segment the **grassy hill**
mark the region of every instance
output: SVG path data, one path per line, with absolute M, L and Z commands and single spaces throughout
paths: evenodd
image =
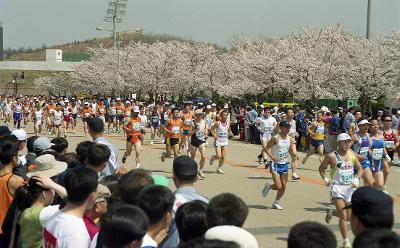
M 85 52 L 89 48 L 93 48 L 102 46 L 105 47 L 112 47 L 112 37 L 107 37 L 105 38 L 97 38 L 89 39 L 82 41 L 75 41 L 59 45 L 48 46 L 48 47 L 44 45 L 40 48 L 34 49 L 29 48 L 9 49 L 5 49 L 4 60 L 15 61 L 19 60 L 26 61 L 36 61 L 45 60 L 45 49 L 48 48 L 59 49 L 63 50 L 63 61 L 80 61 L 89 59 L 89 55 Z M 126 32 L 124 33 L 120 33 L 118 39 L 121 41 L 120 46 L 126 46 L 130 41 L 136 42 L 141 41 L 147 43 L 153 43 L 157 41 L 167 41 L 172 40 L 191 41 L 176 36 L 163 34 L 153 34 L 149 33 L 147 34 L 132 32 Z

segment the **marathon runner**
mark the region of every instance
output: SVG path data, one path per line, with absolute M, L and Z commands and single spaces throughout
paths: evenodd
M 124 114 L 125 108 L 122 102 L 121 103 L 121 98 L 117 98 L 116 109 L 116 119 L 117 127 L 116 132 L 119 133 L 123 124 L 124 118 Z
M 396 129 L 392 129 L 392 116 L 387 114 L 382 115 L 383 126 L 383 130 L 384 146 L 387 153 L 390 159 L 391 160 L 384 160 L 383 163 L 383 169 L 384 183 L 383 190 L 387 193 L 386 187 L 385 186 L 387 182 L 389 171 L 390 166 L 389 166 L 394 159 L 394 154 L 399 145 L 399 135 L 397 130 Z
M 93 117 L 93 114 L 92 109 L 89 104 L 89 102 L 84 102 L 84 106 L 81 112 L 82 119 L 83 123 L 84 131 L 85 136 L 86 136 L 88 132 L 88 128 L 87 123 L 89 119 Z
M 203 171 L 205 160 L 205 143 L 207 138 L 206 134 L 208 134 L 208 130 L 204 120 L 204 114 L 201 109 L 198 109 L 194 111 L 195 119 L 192 125 L 191 131 L 189 131 L 190 141 L 189 147 L 190 149 L 191 158 L 194 159 L 196 154 L 197 149 L 199 150 L 200 154 L 200 158 L 199 165 L 198 174 L 201 178 L 205 178 Z
M 336 209 L 335 213 L 339 218 L 339 227 L 343 240 L 343 248 L 351 248 L 351 244 L 347 235 L 347 224 L 346 222 L 350 220 L 350 210 L 343 210 L 351 201 L 351 196 L 359 184 L 359 179 L 362 175 L 363 171 L 359 161 L 355 155 L 350 149 L 352 141 L 351 137 L 347 133 L 343 133 L 337 136 L 337 150 L 327 155 L 322 162 L 319 168 L 319 172 L 325 184 L 329 187 L 329 191 L 331 202 L 335 205 Z M 333 215 L 333 210 L 330 208 L 326 208 L 326 222 L 329 223 Z M 330 166 L 330 180 L 326 175 L 326 169 Z M 356 169 L 357 174 L 353 174 Z
M 106 108 L 104 104 L 104 102 L 101 98 L 98 102 L 96 109 L 96 116 L 98 116 L 103 122 L 105 126 L 105 120 Z
M 16 103 L 12 105 L 13 117 L 14 124 L 14 128 L 20 129 L 21 128 L 22 112 L 22 108 L 23 108 L 21 103 L 21 99 L 19 98 L 17 98 Z
M 126 162 L 127 157 L 131 155 L 132 150 L 133 146 L 135 148 L 136 162 L 136 168 L 140 168 L 141 156 L 140 158 L 141 152 L 141 143 L 140 139 L 142 127 L 141 122 L 141 120 L 139 116 L 140 111 L 138 106 L 134 106 L 131 111 L 132 111 L 132 115 L 130 115 L 129 120 L 124 128 L 124 130 L 126 133 L 126 150 L 124 154 L 122 159 L 122 163 Z
M 260 132 L 261 149 L 261 154 L 258 155 L 258 161 L 260 165 L 264 162 L 267 167 L 268 164 L 269 159 L 266 157 L 268 156 L 266 150 L 267 145 L 270 140 L 271 139 L 273 130 L 277 127 L 277 122 L 275 118 L 270 114 L 270 107 L 266 106 L 264 109 L 263 114 L 261 117 L 257 117 L 254 122 L 257 128 Z
M 315 122 L 311 122 L 308 128 L 307 129 L 308 134 L 309 134 L 311 139 L 309 152 L 305 156 L 302 161 L 302 164 L 305 164 L 310 156 L 315 153 L 315 149 L 319 154 L 319 159 L 322 164 L 323 159 L 324 145 L 323 141 L 324 139 L 325 124 L 322 120 L 323 116 L 323 112 L 319 111 L 317 114 L 317 118 Z
M 145 129 L 148 123 L 148 116 L 147 118 L 145 107 L 142 105 L 140 105 L 139 108 L 140 111 L 139 116 L 141 120 L 141 132 L 140 139 L 142 144 L 144 144 L 144 139 L 146 132 L 146 130 Z M 143 151 L 143 146 L 141 148 Z
M 291 160 L 292 180 L 298 180 L 301 178 L 297 175 L 296 171 L 297 167 L 297 160 L 299 160 L 299 158 L 297 154 L 297 146 L 296 142 L 297 138 L 299 135 L 297 131 L 296 124 L 296 120 L 294 120 L 294 111 L 292 108 L 288 108 L 287 111 L 287 120 L 290 125 L 290 128 L 289 135 L 291 138 L 291 143 L 292 149 L 290 150 Z
M 174 108 L 173 110 L 172 108 L 172 118 L 168 119 L 163 127 L 166 137 L 165 143 L 166 145 L 166 152 L 163 152 L 161 156 L 161 161 L 164 162 L 167 157 L 171 157 L 173 151 L 174 158 L 175 156 L 176 158 L 179 154 L 179 146 L 182 133 L 183 129 L 182 130 L 183 123 L 181 118 L 180 120 L 180 112 L 178 108 Z
M 35 136 L 39 136 L 37 135 L 40 134 L 42 130 L 42 122 L 44 115 L 43 111 L 40 105 L 41 104 L 37 104 L 35 108 L 35 110 L 33 114 L 32 114 L 34 117 L 34 132 Z
M 63 117 L 63 113 L 62 108 L 60 103 L 58 103 L 57 102 L 55 111 L 53 111 L 52 116 L 53 134 L 56 134 L 57 137 L 60 137 L 61 132 L 60 128 L 62 124 Z M 66 132 L 64 135 L 66 136 Z
M 182 138 L 180 146 L 180 150 L 184 151 L 185 149 L 188 154 L 189 152 L 189 148 L 188 144 L 189 138 L 189 132 L 191 129 L 193 120 L 193 116 L 192 111 L 190 105 L 190 103 L 185 103 L 184 105 L 184 109 L 181 114 L 183 123 L 183 129 Z
M 152 111 L 150 118 L 151 137 L 150 144 L 153 145 L 154 143 L 154 139 L 160 128 L 160 119 L 158 106 L 155 106 Z
M 64 134 L 64 138 L 67 138 L 67 130 L 71 124 L 72 128 L 73 128 L 73 119 L 72 115 L 73 109 L 71 105 L 70 104 L 68 99 L 66 99 L 64 100 L 63 115 L 63 122 Z
M 108 111 L 108 134 L 117 130 L 116 119 L 117 110 L 116 108 L 115 101 L 111 101 Z M 112 128 L 110 132 L 110 127 L 112 124 Z

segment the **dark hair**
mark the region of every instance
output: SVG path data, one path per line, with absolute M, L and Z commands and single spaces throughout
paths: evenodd
M 19 147 L 18 142 L 15 142 L 7 140 L 7 141 L 2 142 L 0 149 L 0 162 L 2 165 L 6 165 L 10 163 L 12 160 L 14 156 L 18 156 Z
M 62 157 L 63 156 L 59 153 L 53 150 L 45 150 L 41 152 L 36 156 L 40 156 L 48 154 L 53 155 L 57 161 L 61 161 Z
M 192 240 L 187 243 L 183 245 L 180 245 L 179 248 L 240 248 L 240 247 L 236 242 L 230 241 L 224 241 L 216 239 L 210 239 L 210 240 L 203 238 L 198 238 L 193 240 Z
M 103 215 L 100 221 L 100 229 L 98 237 L 99 242 L 96 247 L 101 247 L 105 248 L 112 247 L 123 247 L 132 242 L 133 241 L 141 241 L 144 236 L 145 235 L 149 225 L 148 219 L 145 213 L 140 208 L 133 206 L 126 206 L 116 210 L 112 213 L 107 213 Z
M 384 122 L 385 118 L 389 118 L 392 119 L 392 116 L 390 114 L 386 113 L 384 113 L 381 118 L 382 122 L 383 120 Z
M 150 172 L 143 169 L 135 169 L 137 170 L 132 170 L 126 174 L 122 176 L 118 182 L 117 193 L 121 198 L 124 202 L 136 205 L 139 193 L 142 188 L 147 185 L 154 184 L 153 178 L 151 177 Z
M 169 188 L 163 186 L 157 185 L 147 185 L 140 191 L 138 196 L 137 205 L 148 215 L 150 225 L 153 225 L 159 223 L 167 213 L 172 213 L 172 210 L 175 198 L 174 195 Z
M 114 175 L 108 175 L 104 177 L 100 180 L 100 183 L 106 186 L 110 191 L 112 193 L 116 190 L 119 181 L 118 176 Z
M 337 248 L 337 242 L 335 236 L 330 229 L 325 226 L 321 224 L 316 222 L 305 221 L 297 224 L 293 226 L 290 230 L 288 238 L 288 248 Z
M 176 225 L 179 233 L 179 237 L 181 241 L 187 242 L 196 238 L 204 236 L 204 235 L 208 228 L 207 221 L 207 204 L 199 200 L 194 200 L 196 201 L 191 201 L 184 204 L 179 207 L 176 213 L 175 218 Z
M 398 109 L 396 108 L 392 108 L 391 112 L 393 116 L 394 115 L 398 115 L 397 114 Z
M 378 229 L 367 229 L 358 235 L 356 237 L 353 243 L 353 248 L 396 248 L 400 247 L 400 238 L 398 234 L 391 230 L 389 229 L 382 228 Z
M 354 216 L 358 218 L 359 221 L 363 224 L 364 228 L 386 228 L 390 229 L 393 227 L 394 221 L 394 216 L 392 212 L 391 214 L 381 215 L 365 214 L 367 215 L 359 215 L 359 216 L 354 214 Z
M 30 178 L 27 184 L 20 187 L 15 191 L 14 201 L 15 201 L 17 206 L 20 211 L 24 211 L 26 209 L 31 207 L 32 205 L 38 198 L 43 191 L 49 190 L 43 187 L 42 187 L 37 184 L 37 180 L 33 178 Z
M 173 112 L 177 111 L 179 112 L 180 111 L 179 108 L 173 108 L 171 112 L 171 113 L 175 113 Z
M 91 144 L 93 144 L 93 142 L 91 141 L 83 141 L 78 144 L 75 150 L 76 153 L 80 162 L 84 164 L 86 161 L 88 149 Z
M 111 152 L 107 145 L 98 143 L 93 143 L 89 146 L 87 154 L 87 163 L 92 166 L 97 167 L 108 161 L 111 155 Z
M 68 164 L 68 168 L 76 168 L 82 165 L 82 163 L 80 162 L 78 157 L 76 153 L 70 152 L 71 153 L 66 153 L 62 155 L 61 160 L 62 161 L 67 163 Z
M 55 144 L 50 147 L 51 149 L 56 151 L 60 153 L 62 153 L 67 147 L 68 149 L 68 143 L 67 139 L 66 139 L 62 137 L 57 137 L 53 139 L 52 138 L 51 143 Z
M 245 202 L 240 198 L 230 193 L 223 193 L 216 196 L 211 199 L 208 206 L 207 213 L 208 224 L 210 228 L 215 226 L 226 225 L 231 225 L 239 227 L 242 227 L 247 217 L 249 211 L 247 206 Z
M 88 123 L 88 127 L 90 131 L 96 134 L 102 133 L 104 130 L 104 125 L 103 121 L 99 118 L 98 117 L 94 117 L 94 118 L 89 119 Z
M 66 174 L 64 180 L 64 184 L 67 192 L 68 198 L 68 202 L 79 203 L 77 204 L 84 202 L 88 197 L 91 193 L 96 192 L 98 183 L 98 177 L 95 171 L 91 169 L 83 167 L 84 168 L 80 168 L 70 169 Z
M 32 136 L 28 138 L 27 141 L 26 147 L 27 147 L 28 152 L 32 153 L 36 153 L 35 152 L 33 148 L 33 145 L 34 141 L 40 136 Z

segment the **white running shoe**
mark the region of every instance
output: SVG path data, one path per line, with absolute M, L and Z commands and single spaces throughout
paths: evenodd
M 301 178 L 296 174 L 298 173 L 293 173 L 292 176 L 292 180 L 298 180 Z
M 140 163 L 137 163 L 136 165 L 136 169 L 139 169 L 140 167 Z
M 222 174 L 224 174 L 223 170 L 219 167 L 217 169 L 217 173 Z
M 264 198 L 267 197 L 268 194 L 270 190 L 270 186 L 268 182 L 267 183 L 266 182 L 262 191 L 262 195 Z
M 152 139 L 150 142 L 150 145 L 153 145 L 154 143 Z
M 204 175 L 203 171 L 199 171 L 198 174 L 203 180 L 205 177 L 205 173 Z
M 343 241 L 343 248 L 351 248 L 352 246 L 349 240 L 347 239 Z
M 216 155 L 212 155 L 209 162 L 209 165 L 212 166 L 214 162 L 215 156 Z
M 306 157 L 305 156 L 302 160 L 302 163 L 303 165 L 307 162 L 308 158 Z
M 272 205 L 273 210 L 274 209 L 281 210 L 284 209 L 276 202 L 275 201 Z

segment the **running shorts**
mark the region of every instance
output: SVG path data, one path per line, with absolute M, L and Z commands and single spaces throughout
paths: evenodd
M 270 172 L 273 173 L 278 174 L 280 175 L 284 173 L 288 173 L 288 163 L 280 164 L 278 164 L 272 161 L 269 162 Z
M 77 114 L 72 114 L 72 117 L 75 121 L 77 118 Z
M 260 133 L 260 140 L 263 140 L 268 142 L 271 138 L 271 134 L 267 133 Z
M 114 122 L 115 116 L 116 115 L 109 115 L 108 118 L 108 122 Z
M 194 135 L 196 134 L 192 135 L 190 141 L 191 145 L 197 148 L 199 148 L 203 143 L 204 145 L 205 141 L 198 139 L 196 135 Z
M 370 169 L 371 165 L 371 161 L 370 163 L 369 159 L 363 159 L 365 160 L 361 161 L 361 165 L 363 169 Z
M 140 142 L 140 134 L 130 134 L 132 135 L 128 135 L 126 141 L 131 143 L 132 144 L 136 144 L 134 143 Z
M 117 121 L 123 122 L 124 120 L 124 115 L 117 115 L 116 117 Z
M 373 173 L 380 172 L 378 171 L 383 171 L 383 161 L 381 160 L 372 160 L 371 163 L 370 168 Z
M 90 118 L 82 118 L 83 122 L 88 122 Z
M 67 122 L 71 122 L 72 121 L 72 117 L 68 115 L 69 116 L 64 116 L 63 119 L 63 121 Z
M 151 123 L 151 127 L 155 129 L 157 129 L 159 126 L 158 122 L 156 123 Z
M 186 137 L 189 133 L 189 130 L 183 130 L 182 135 L 186 135 Z
M 324 144 L 323 140 L 317 140 L 311 139 L 311 140 L 310 144 L 316 148 L 319 147 L 319 146 Z
M 167 137 L 165 140 L 165 144 L 172 146 L 176 145 L 180 143 L 180 139 L 178 138 L 173 138 Z
M 228 140 L 224 141 L 219 141 L 221 140 L 216 139 L 214 143 L 214 147 L 223 147 L 228 146 Z
M 14 112 L 13 117 L 14 120 L 21 120 L 22 118 L 22 114 L 19 112 Z
M 330 188 L 329 192 L 331 201 L 335 198 L 339 198 L 344 200 L 347 203 L 351 202 L 351 197 L 353 193 L 356 190 L 350 185 L 342 185 L 335 183 L 333 183 L 330 187 Z

